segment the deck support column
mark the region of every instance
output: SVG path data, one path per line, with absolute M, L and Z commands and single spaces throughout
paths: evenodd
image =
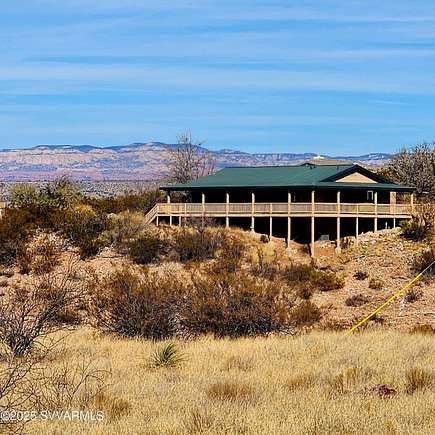
M 291 238 L 291 197 L 291 193 L 292 192 L 288 191 L 288 213 L 287 232 L 287 248 L 289 247 Z
M 378 193 L 376 190 L 374 193 L 374 202 L 375 210 L 374 227 L 374 232 L 377 232 L 378 230 L 378 220 L 377 216 L 378 212 Z
M 170 195 L 168 192 L 167 196 L 167 200 L 169 217 L 169 223 L 171 227 L 172 225 L 172 212 L 170 203 L 171 201 Z
M 315 244 L 315 219 L 313 215 L 311 218 L 311 256 L 314 257 L 315 253 L 314 242 Z
M 410 198 L 411 213 L 414 214 L 414 193 L 411 193 Z
M 229 226 L 229 200 L 230 202 L 229 194 L 230 193 L 226 192 L 226 228 L 230 227 Z
M 356 232 L 356 239 L 358 242 L 359 234 L 359 218 L 357 215 L 356 220 L 356 224 L 355 228 Z
M 205 215 L 205 195 L 202 191 L 201 195 L 202 203 L 202 221 L 204 221 Z
M 340 218 L 341 212 L 341 193 L 339 189 L 337 192 L 337 232 L 336 247 L 336 251 L 339 252 L 341 251 L 341 216 Z
M 159 217 L 157 214 L 156 219 L 156 226 L 159 226 Z
M 251 232 L 255 232 L 255 194 L 252 190 L 251 195 Z
M 273 238 L 272 237 L 273 231 L 273 220 L 272 216 L 270 216 L 269 221 L 269 239 Z
M 393 228 L 396 228 L 396 218 L 394 215 L 393 220 Z
M 311 256 L 314 257 L 314 256 L 315 247 L 314 249 L 315 238 L 315 192 L 313 189 L 311 192 Z

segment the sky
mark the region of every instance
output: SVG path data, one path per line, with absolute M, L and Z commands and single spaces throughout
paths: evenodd
M 333 155 L 356 155 L 374 152 L 393 152 L 403 147 L 435 139 L 435 2 L 430 0 L 345 0 L 341 1 L 327 0 L 196 0 L 3 0 L 0 14 L 0 148 L 22 148 L 43 144 L 89 144 L 104 146 L 153 141 L 174 143 L 178 133 L 190 130 L 193 136 L 211 149 L 231 148 L 251 152 L 314 152 Z

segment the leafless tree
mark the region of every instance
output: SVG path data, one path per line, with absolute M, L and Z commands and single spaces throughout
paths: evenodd
M 402 184 L 415 187 L 417 196 L 431 198 L 435 197 L 435 142 L 419 144 L 410 149 L 404 149 L 393 156 L 386 170 L 387 177 L 393 181 Z
M 10 349 L 15 356 L 20 357 L 30 350 L 42 338 L 58 330 L 66 328 L 62 318 L 68 309 L 75 307 L 79 302 L 84 291 L 81 283 L 73 278 L 77 264 L 72 258 L 61 271 L 53 272 L 38 276 L 33 279 L 21 284 L 17 284 L 6 292 L 0 299 L 0 341 Z
M 185 183 L 203 176 L 209 175 L 213 173 L 215 168 L 215 161 L 213 155 L 208 151 L 202 147 L 205 142 L 194 142 L 190 132 L 180 134 L 177 138 L 178 143 L 175 149 L 171 149 L 171 155 L 169 165 L 169 176 L 171 180 L 177 183 Z

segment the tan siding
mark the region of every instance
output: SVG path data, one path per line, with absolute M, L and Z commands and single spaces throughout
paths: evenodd
M 361 173 L 356 172 L 354 173 L 346 176 L 342 178 L 336 180 L 336 182 L 361 183 L 377 183 L 376 181 L 366 176 L 361 174 Z

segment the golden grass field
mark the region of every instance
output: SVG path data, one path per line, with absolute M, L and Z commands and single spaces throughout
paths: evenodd
M 68 347 L 48 363 L 54 366 L 90 357 L 98 367 L 111 372 L 106 389 L 85 406 L 89 409 L 101 409 L 105 414 L 104 422 L 32 422 L 25 427 L 25 432 L 33 434 L 222 434 L 435 434 L 435 346 L 434 335 L 409 334 L 382 330 L 367 331 L 350 336 L 342 332 L 314 332 L 293 336 L 279 336 L 231 340 L 206 337 L 194 341 L 176 342 L 183 355 L 183 361 L 174 367 L 154 368 L 150 366 L 150 355 L 163 344 L 148 341 L 123 339 L 97 334 L 86 328 L 80 328 L 67 337 Z M 376 386 L 381 384 L 396 390 L 396 395 L 381 397 Z M 71 408 L 81 407 L 78 403 Z

